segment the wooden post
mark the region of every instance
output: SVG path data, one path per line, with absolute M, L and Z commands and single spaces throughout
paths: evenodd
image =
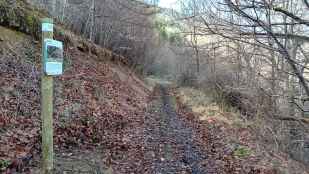
M 42 67 L 41 90 L 41 108 L 42 130 L 42 174 L 51 174 L 53 171 L 53 76 L 49 76 L 45 74 L 44 69 L 44 53 L 43 55 L 44 47 L 44 39 L 53 38 L 53 30 L 48 30 L 44 29 L 43 24 L 44 24 L 48 23 L 53 24 L 53 20 L 48 18 L 42 20 Z

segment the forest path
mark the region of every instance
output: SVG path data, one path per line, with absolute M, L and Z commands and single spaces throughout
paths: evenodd
M 145 142 L 146 152 L 145 157 L 147 161 L 151 162 L 153 173 L 160 174 L 204 174 L 209 173 L 204 164 L 207 158 L 207 155 L 201 151 L 197 144 L 193 140 L 193 133 L 195 130 L 187 126 L 186 124 L 179 116 L 176 112 L 173 106 L 175 101 L 173 97 L 168 95 L 167 88 L 161 85 L 156 92 L 157 94 L 155 99 L 149 105 L 149 115 L 145 119 Z
M 120 147 L 115 143 L 114 148 L 100 147 L 88 151 L 77 149 L 69 149 L 66 151 L 61 150 L 56 152 L 55 159 L 55 174 L 77 174 L 81 173 L 90 174 L 118 174 L 126 173 L 149 174 L 218 174 L 214 168 L 215 164 L 205 151 L 195 141 L 199 131 L 188 123 L 186 119 L 176 112 L 176 98 L 168 92 L 169 88 L 162 85 L 156 86 L 148 104 L 142 126 L 130 127 L 131 133 L 123 135 L 122 139 L 126 139 L 127 143 L 120 142 Z M 34 174 L 40 173 L 39 163 L 34 166 L 36 166 Z M 39 162 L 40 158 L 35 161 Z

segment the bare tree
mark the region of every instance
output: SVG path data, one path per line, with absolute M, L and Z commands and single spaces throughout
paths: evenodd
M 303 48 L 307 47 L 309 39 L 307 29 L 309 25 L 307 12 L 309 7 L 307 0 L 286 1 L 280 0 L 211 0 L 207 1 L 197 0 L 198 14 L 182 12 L 182 14 L 176 17 L 175 21 L 179 21 L 186 25 L 184 33 L 195 35 L 201 40 L 208 41 L 213 44 L 198 43 L 198 51 L 207 50 L 214 53 L 200 56 L 201 61 L 210 57 L 214 57 L 213 61 L 202 65 L 200 69 L 201 73 L 200 78 L 201 80 L 205 75 L 208 79 L 212 79 L 211 83 L 205 82 L 205 84 L 218 83 L 220 90 L 227 92 L 232 91 L 237 91 L 233 95 L 246 95 L 250 93 L 254 95 L 252 105 L 259 103 L 254 110 L 264 113 L 263 118 L 269 126 L 275 128 L 281 125 L 285 125 L 289 129 L 293 129 L 296 125 L 300 131 L 305 132 L 308 122 L 303 116 L 305 111 L 303 101 L 307 100 L 309 93 L 307 71 L 308 73 L 308 53 L 304 52 Z M 280 140 L 288 143 L 280 148 L 287 150 L 295 138 L 285 132 L 274 130 L 278 137 L 285 137 Z M 193 6 L 189 6 L 194 0 L 184 0 L 181 2 L 194 12 Z M 190 30 L 190 21 L 195 21 L 198 30 Z M 213 72 L 208 73 L 207 69 L 210 67 Z M 250 106 L 246 105 L 243 109 L 247 110 Z M 298 153 L 305 153 L 304 148 Z M 224 67 L 224 70 L 220 70 L 220 66 Z M 216 74 L 211 77 L 210 74 Z M 260 98 L 256 96 L 264 96 Z
M 142 67 L 144 63 L 145 47 L 152 44 L 153 38 L 155 37 L 154 30 L 154 26 L 152 19 L 157 12 L 157 8 L 155 5 L 159 2 L 155 1 L 151 1 L 152 4 L 146 4 L 140 1 L 132 0 L 133 1 L 113 0 L 74 0 L 58 1 L 58 6 L 61 8 L 56 8 L 57 13 L 53 13 L 54 9 L 51 5 L 55 0 L 27 0 L 35 4 L 43 4 L 46 9 L 57 18 L 69 25 L 74 32 L 82 35 L 86 38 L 93 42 L 109 49 L 116 53 L 126 56 L 129 62 L 139 67 Z

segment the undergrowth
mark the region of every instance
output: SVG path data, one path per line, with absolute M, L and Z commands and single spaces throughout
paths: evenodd
M 197 89 L 189 88 L 180 88 L 179 91 L 180 96 L 185 105 L 189 106 L 192 110 L 192 111 L 198 115 L 200 120 L 217 119 L 223 121 L 223 122 L 232 125 L 234 125 L 245 126 L 241 124 L 243 123 L 240 112 L 236 109 L 227 104 L 223 99 L 223 97 L 219 95 L 221 94 L 210 92 L 212 91 L 206 90 L 202 91 Z
M 249 118 L 245 115 L 241 114 L 240 110 L 230 105 L 225 99 L 224 94 L 219 92 L 205 89 L 197 89 L 187 87 L 179 88 L 177 92 L 181 102 L 191 110 L 200 121 L 206 121 L 205 126 L 210 126 L 219 125 L 220 132 L 214 134 L 220 134 L 220 139 L 222 139 L 229 148 L 235 158 L 243 162 L 242 165 L 246 165 L 250 161 L 257 161 L 250 165 L 268 167 L 272 168 L 279 173 L 302 173 L 305 167 L 299 163 L 287 157 L 287 155 L 279 150 L 279 145 L 273 130 L 269 125 L 269 123 L 263 114 L 260 112 L 255 113 L 253 117 Z

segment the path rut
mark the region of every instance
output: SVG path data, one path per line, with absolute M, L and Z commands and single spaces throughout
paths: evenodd
M 168 95 L 166 86 L 159 86 L 159 95 L 157 99 L 155 99 L 150 107 L 150 114 L 146 116 L 145 123 L 146 126 L 145 130 L 146 138 L 145 142 L 147 150 L 145 158 L 150 162 L 152 167 L 149 173 L 164 174 L 179 174 L 177 173 L 186 174 L 208 174 L 205 162 L 207 158 L 207 155 L 201 151 L 198 145 L 193 141 L 194 129 L 188 127 L 184 121 L 179 116 L 176 112 L 173 106 L 172 98 Z

